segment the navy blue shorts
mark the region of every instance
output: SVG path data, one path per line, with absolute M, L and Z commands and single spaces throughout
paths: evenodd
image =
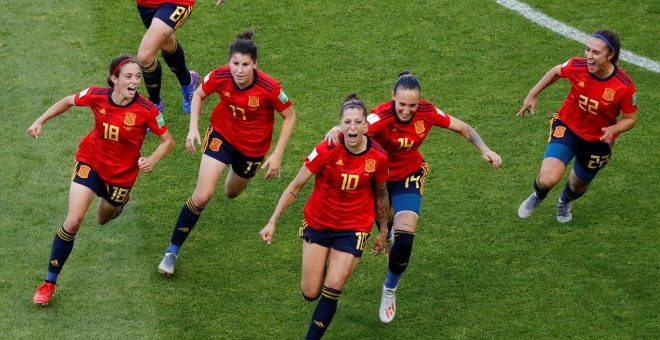
M 210 126 L 207 130 L 203 147 L 202 147 L 204 154 L 209 156 L 225 164 L 229 164 L 237 175 L 245 179 L 249 179 L 255 176 L 266 156 L 254 157 L 247 156 L 237 150 L 220 134 L 211 127 Z
M 370 233 L 362 232 L 353 232 L 349 231 L 345 232 L 339 232 L 315 229 L 307 224 L 307 223 L 304 219 L 302 225 L 299 230 L 299 235 L 305 242 L 317 244 L 324 247 L 351 254 L 358 258 L 361 257 L 370 237 Z
M 388 181 L 387 185 L 389 197 L 394 215 L 395 216 L 400 212 L 405 211 L 409 211 L 413 212 L 419 216 L 420 213 L 421 203 L 424 191 L 424 186 L 429 170 L 428 164 L 425 161 L 420 169 L 410 174 L 402 180 L 398 181 Z
M 127 198 L 131 190 L 131 187 L 123 187 L 108 185 L 93 168 L 88 164 L 80 161 L 76 161 L 74 171 L 72 175 L 72 181 L 90 188 L 98 197 L 102 197 L 109 203 L 114 206 L 121 206 Z
M 181 27 L 186 22 L 190 15 L 193 8 L 189 6 L 180 5 L 176 4 L 166 3 L 157 8 L 146 7 L 139 5 L 137 6 L 144 26 L 148 29 L 151 25 L 153 18 L 158 18 L 175 30 Z
M 559 119 L 556 114 L 551 117 L 551 128 L 547 146 L 544 158 L 552 157 L 560 160 L 567 166 L 574 157 L 575 159 L 574 170 L 578 178 L 588 182 L 594 179 L 596 175 L 608 162 L 612 153 L 611 145 L 607 143 L 586 141 L 575 133 Z

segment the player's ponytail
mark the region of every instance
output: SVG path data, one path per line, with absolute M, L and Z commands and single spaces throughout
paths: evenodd
M 421 86 L 416 76 L 412 74 L 407 70 L 400 73 L 395 83 L 393 91 L 395 94 L 399 88 L 410 90 L 414 90 L 418 89 L 421 95 Z
M 245 55 L 249 55 L 254 62 L 258 61 L 258 54 L 257 47 L 252 38 L 254 34 L 254 30 L 250 28 L 245 31 L 237 36 L 236 40 L 232 43 L 229 50 L 228 59 L 232 59 L 231 58 L 233 54 L 237 53 Z

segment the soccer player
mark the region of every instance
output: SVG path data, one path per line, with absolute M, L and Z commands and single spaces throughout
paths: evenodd
M 94 114 L 95 125 L 91 132 L 81 140 L 76 156 L 75 168 L 69 193 L 69 204 L 67 217 L 55 235 L 45 281 L 37 290 L 32 301 L 37 304 L 48 304 L 55 291 L 57 278 L 72 250 L 76 235 L 82 224 L 85 215 L 95 196 L 100 197 L 97 206 L 97 222 L 103 225 L 118 216 L 129 199 L 129 194 L 140 170 L 144 172 L 151 172 L 156 164 L 172 150 L 174 142 L 157 107 L 137 92 L 141 78 L 140 67 L 134 59 L 126 55 L 122 55 L 112 60 L 109 67 L 108 88 L 92 86 L 74 95 L 65 97 L 52 106 L 28 128 L 28 134 L 37 139 L 45 122 L 65 112 L 73 106 L 89 106 Z M 147 128 L 160 138 L 160 144 L 150 156 L 145 157 L 140 155 Z
M 557 220 L 563 224 L 572 220 L 572 202 L 583 195 L 597 174 L 611 159 L 613 143 L 620 134 L 633 128 L 637 121 L 636 91 L 632 79 L 616 64 L 619 58 L 620 48 L 619 36 L 614 32 L 602 29 L 595 32 L 586 42 L 584 58 L 575 57 L 547 72 L 529 92 L 517 116 L 523 117 L 528 110 L 533 114 L 536 110 L 537 95 L 561 78 L 568 78 L 571 85 L 570 92 L 557 113 L 553 115 L 550 121 L 551 129 L 549 139 L 539 173 L 534 182 L 534 191 L 519 207 L 518 216 L 523 219 L 528 218 L 535 211 L 551 190 L 562 178 L 570 162 L 575 159 L 569 178 L 557 204 Z
M 220 101 L 211 114 L 211 125 L 206 132 L 201 163 L 196 187 L 192 195 L 183 206 L 174 228 L 170 243 L 163 258 L 158 267 L 159 272 L 165 275 L 173 275 L 180 248 L 196 224 L 202 212 L 214 194 L 220 177 L 226 168 L 231 165 L 225 181 L 224 195 L 231 199 L 241 194 L 260 168 L 268 168 L 264 178 L 280 177 L 281 159 L 296 122 L 296 116 L 291 102 L 281 88 L 279 82 L 257 68 L 258 56 L 257 46 L 252 39 L 253 31 L 247 30 L 238 36 L 229 49 L 229 65 L 217 68 L 207 75 L 198 89 L 194 93 L 190 118 L 189 132 L 186 139 L 186 150 L 191 153 L 196 152 L 195 143 L 201 144 L 198 123 L 206 97 L 214 93 L 218 94 Z M 271 144 L 276 110 L 283 119 L 279 139 L 271 155 L 265 158 Z
M 187 67 L 183 48 L 174 36 L 174 32 L 182 26 L 187 20 L 192 11 L 195 0 L 137 0 L 137 7 L 143 23 L 147 30 L 139 46 L 137 57 L 143 68 L 143 73 L 146 87 L 149 94 L 149 100 L 158 106 L 159 111 L 163 112 L 164 104 L 160 95 L 162 76 L 162 68 L 156 55 L 160 49 L 163 58 L 170 69 L 175 75 L 180 83 L 183 100 L 182 108 L 184 113 L 190 113 L 191 102 L 192 96 L 199 78 L 198 74 L 194 71 L 189 71 Z M 225 0 L 217 0 L 216 6 L 223 2 Z
M 375 216 L 381 223 L 381 229 L 372 251 L 375 256 L 386 247 L 387 221 L 389 206 L 386 186 L 388 161 L 386 152 L 372 139 L 366 136 L 366 120 L 367 110 L 365 104 L 354 95 L 349 95 L 340 110 L 340 127 L 343 134 L 337 145 L 320 142 L 306 159 L 298 174 L 283 193 L 269 221 L 260 233 L 264 242 L 271 244 L 277 221 L 312 176 L 315 175 L 314 189 L 304 209 L 304 219 L 299 234 L 303 241 L 301 290 L 304 298 L 310 302 L 320 298 L 313 314 L 306 339 L 321 339 L 334 316 L 343 287 L 350 277 L 366 247 Z
M 387 323 L 392 321 L 396 312 L 396 290 L 402 275 L 408 267 L 418 222 L 425 183 L 429 168 L 419 149 L 431 130 L 435 126 L 451 130 L 461 135 L 479 149 L 483 159 L 491 163 L 494 169 L 501 167 L 501 157 L 487 146 L 479 135 L 471 126 L 439 109 L 429 102 L 421 99 L 421 86 L 416 76 L 406 71 L 399 75 L 395 83 L 390 100 L 377 106 L 368 117 L 368 126 L 369 136 L 373 137 L 387 152 L 389 157 L 389 176 L 387 186 L 392 209 L 388 239 L 389 256 L 388 271 L 383 288 L 379 316 L 382 322 Z M 336 128 L 325 138 L 331 143 L 335 142 Z

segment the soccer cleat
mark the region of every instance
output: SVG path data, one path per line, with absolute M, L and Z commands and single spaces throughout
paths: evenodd
M 387 288 L 383 286 L 382 296 L 381 301 L 379 313 L 380 320 L 384 323 L 388 323 L 392 321 L 395 315 L 396 311 L 396 299 L 395 294 L 396 288 Z
M 572 213 L 572 205 L 570 201 L 565 203 L 560 200 L 559 199 L 557 206 L 557 220 L 561 223 L 566 223 L 571 221 L 573 216 Z
M 536 210 L 543 200 L 538 198 L 534 191 L 519 207 L 518 212 L 518 216 L 523 219 L 530 217 L 533 213 Z
M 33 302 L 36 304 L 47 305 L 50 301 L 50 300 L 54 295 L 56 287 L 55 283 L 46 282 L 39 286 L 33 298 Z
M 159 273 L 160 273 L 167 276 L 173 275 L 174 271 L 175 263 L 177 259 L 177 254 L 171 252 L 167 252 L 164 256 L 159 265 L 158 268 Z
M 198 73 L 194 71 L 190 71 L 191 79 L 191 83 L 187 86 L 181 86 L 181 90 L 183 97 L 183 101 L 182 108 L 184 113 L 189 114 L 191 111 L 191 104 L 193 95 L 199 79 Z

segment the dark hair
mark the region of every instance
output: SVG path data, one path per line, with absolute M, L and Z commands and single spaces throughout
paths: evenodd
M 228 59 L 232 59 L 231 58 L 233 54 L 238 53 L 251 56 L 251 59 L 256 62 L 258 59 L 258 54 L 257 47 L 252 38 L 254 34 L 254 29 L 248 29 L 237 36 L 236 40 L 232 43 L 229 49 Z
M 349 93 L 342 104 L 340 110 L 340 120 L 343 116 L 343 114 L 346 109 L 353 108 L 358 108 L 362 109 L 363 113 L 363 117 L 367 118 L 367 109 L 365 103 L 361 100 L 359 98 L 356 93 Z
M 421 86 L 416 76 L 412 74 L 407 70 L 400 73 L 395 83 L 393 91 L 395 94 L 399 88 L 411 90 L 417 89 L 421 92 Z
M 123 66 L 129 63 L 137 63 L 133 57 L 127 54 L 123 54 L 114 58 L 111 62 L 109 66 L 109 75 L 107 79 L 108 84 L 110 87 L 114 87 L 114 83 L 111 81 L 110 77 L 114 75 L 114 76 L 118 77 Z
M 620 52 L 620 42 L 618 34 L 609 30 L 603 29 L 599 29 L 591 35 L 604 41 L 608 47 L 611 52 L 614 52 L 614 57 L 610 60 L 614 65 L 618 61 Z

